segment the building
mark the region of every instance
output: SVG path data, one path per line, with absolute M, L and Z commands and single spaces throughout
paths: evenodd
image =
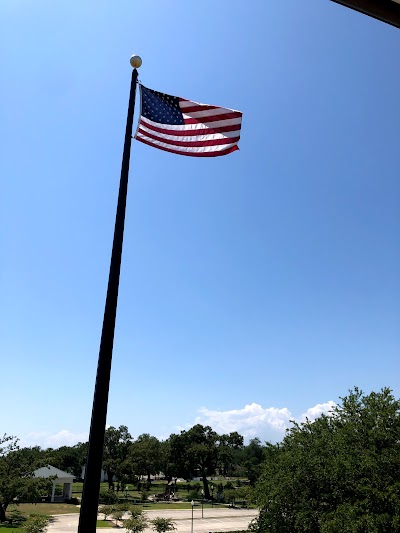
M 45 478 L 56 477 L 53 481 L 52 491 L 51 498 L 51 502 L 68 500 L 72 498 L 72 486 L 74 477 L 73 475 L 56 468 L 50 465 L 43 467 L 38 469 L 34 471 L 34 477 L 41 478 Z M 63 487 L 62 496 L 55 496 L 56 485 L 60 485 L 60 483 Z

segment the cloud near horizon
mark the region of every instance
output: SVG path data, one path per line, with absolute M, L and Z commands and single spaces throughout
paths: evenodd
M 46 432 L 32 432 L 27 434 L 20 439 L 19 446 L 26 447 L 39 446 L 42 448 L 58 448 L 62 446 L 73 446 L 79 442 L 86 442 L 88 439 L 88 433 L 74 433 L 66 429 L 64 429 L 54 434 Z
M 213 410 L 203 407 L 198 410 L 199 414 L 192 423 L 188 424 L 184 427 L 178 427 L 177 430 L 188 429 L 196 424 L 209 425 L 218 433 L 229 433 L 235 431 L 244 436 L 245 442 L 257 436 L 263 441 L 270 441 L 275 442 L 281 440 L 284 436 L 286 429 L 290 428 L 292 419 L 303 423 L 306 419 L 313 421 L 324 413 L 328 414 L 337 405 L 332 400 L 312 407 L 296 418 L 288 408 L 264 407 L 256 403 L 247 404 L 243 408 L 223 411 L 219 410 Z M 53 434 L 46 432 L 31 432 L 21 438 L 19 444 L 24 447 L 39 446 L 43 448 L 58 448 L 62 446 L 72 446 L 80 442 L 86 442 L 88 438 L 88 433 L 75 433 L 67 429 L 63 429 Z M 169 437 L 157 435 L 162 441 Z
M 310 408 L 298 418 L 292 415 L 288 408 L 277 408 L 273 407 L 265 408 L 258 404 L 254 403 L 246 405 L 241 409 L 223 411 L 215 410 L 210 410 L 204 407 L 198 410 L 200 414 L 195 420 L 195 424 L 209 425 L 218 433 L 228 433 L 235 431 L 244 436 L 245 441 L 258 436 L 261 440 L 277 441 L 282 439 L 286 431 L 291 425 L 291 421 L 303 422 L 307 419 L 313 421 L 324 413 L 327 414 L 337 405 L 333 401 L 329 401 Z

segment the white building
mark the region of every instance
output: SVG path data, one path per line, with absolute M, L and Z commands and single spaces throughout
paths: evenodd
M 60 499 L 63 501 L 67 499 L 71 499 L 72 495 L 72 484 L 74 479 L 73 475 L 49 465 L 38 469 L 34 471 L 34 477 L 41 478 L 45 478 L 56 477 L 53 481 L 52 491 L 51 498 L 51 502 L 55 502 L 55 499 Z M 55 497 L 55 488 L 59 484 L 63 485 L 63 492 L 61 497 Z

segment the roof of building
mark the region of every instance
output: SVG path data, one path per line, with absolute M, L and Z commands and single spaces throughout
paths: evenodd
M 75 476 L 69 473 L 63 471 L 57 468 L 50 465 L 46 465 L 48 466 L 42 467 L 34 471 L 34 475 L 35 477 L 46 478 L 52 477 L 54 476 L 60 479 L 69 479 L 73 480 Z

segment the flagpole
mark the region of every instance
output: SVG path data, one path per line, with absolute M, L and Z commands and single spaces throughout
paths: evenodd
M 128 181 L 131 142 L 137 79 L 138 73 L 136 69 L 142 64 L 139 56 L 132 56 L 130 61 L 133 68 L 132 74 L 124 144 L 116 218 L 107 292 L 104 314 L 92 411 L 88 452 L 84 479 L 84 483 L 79 522 L 78 533 L 96 533 L 96 528 L 100 483 L 107 410 L 113 346 L 121 262 Z

